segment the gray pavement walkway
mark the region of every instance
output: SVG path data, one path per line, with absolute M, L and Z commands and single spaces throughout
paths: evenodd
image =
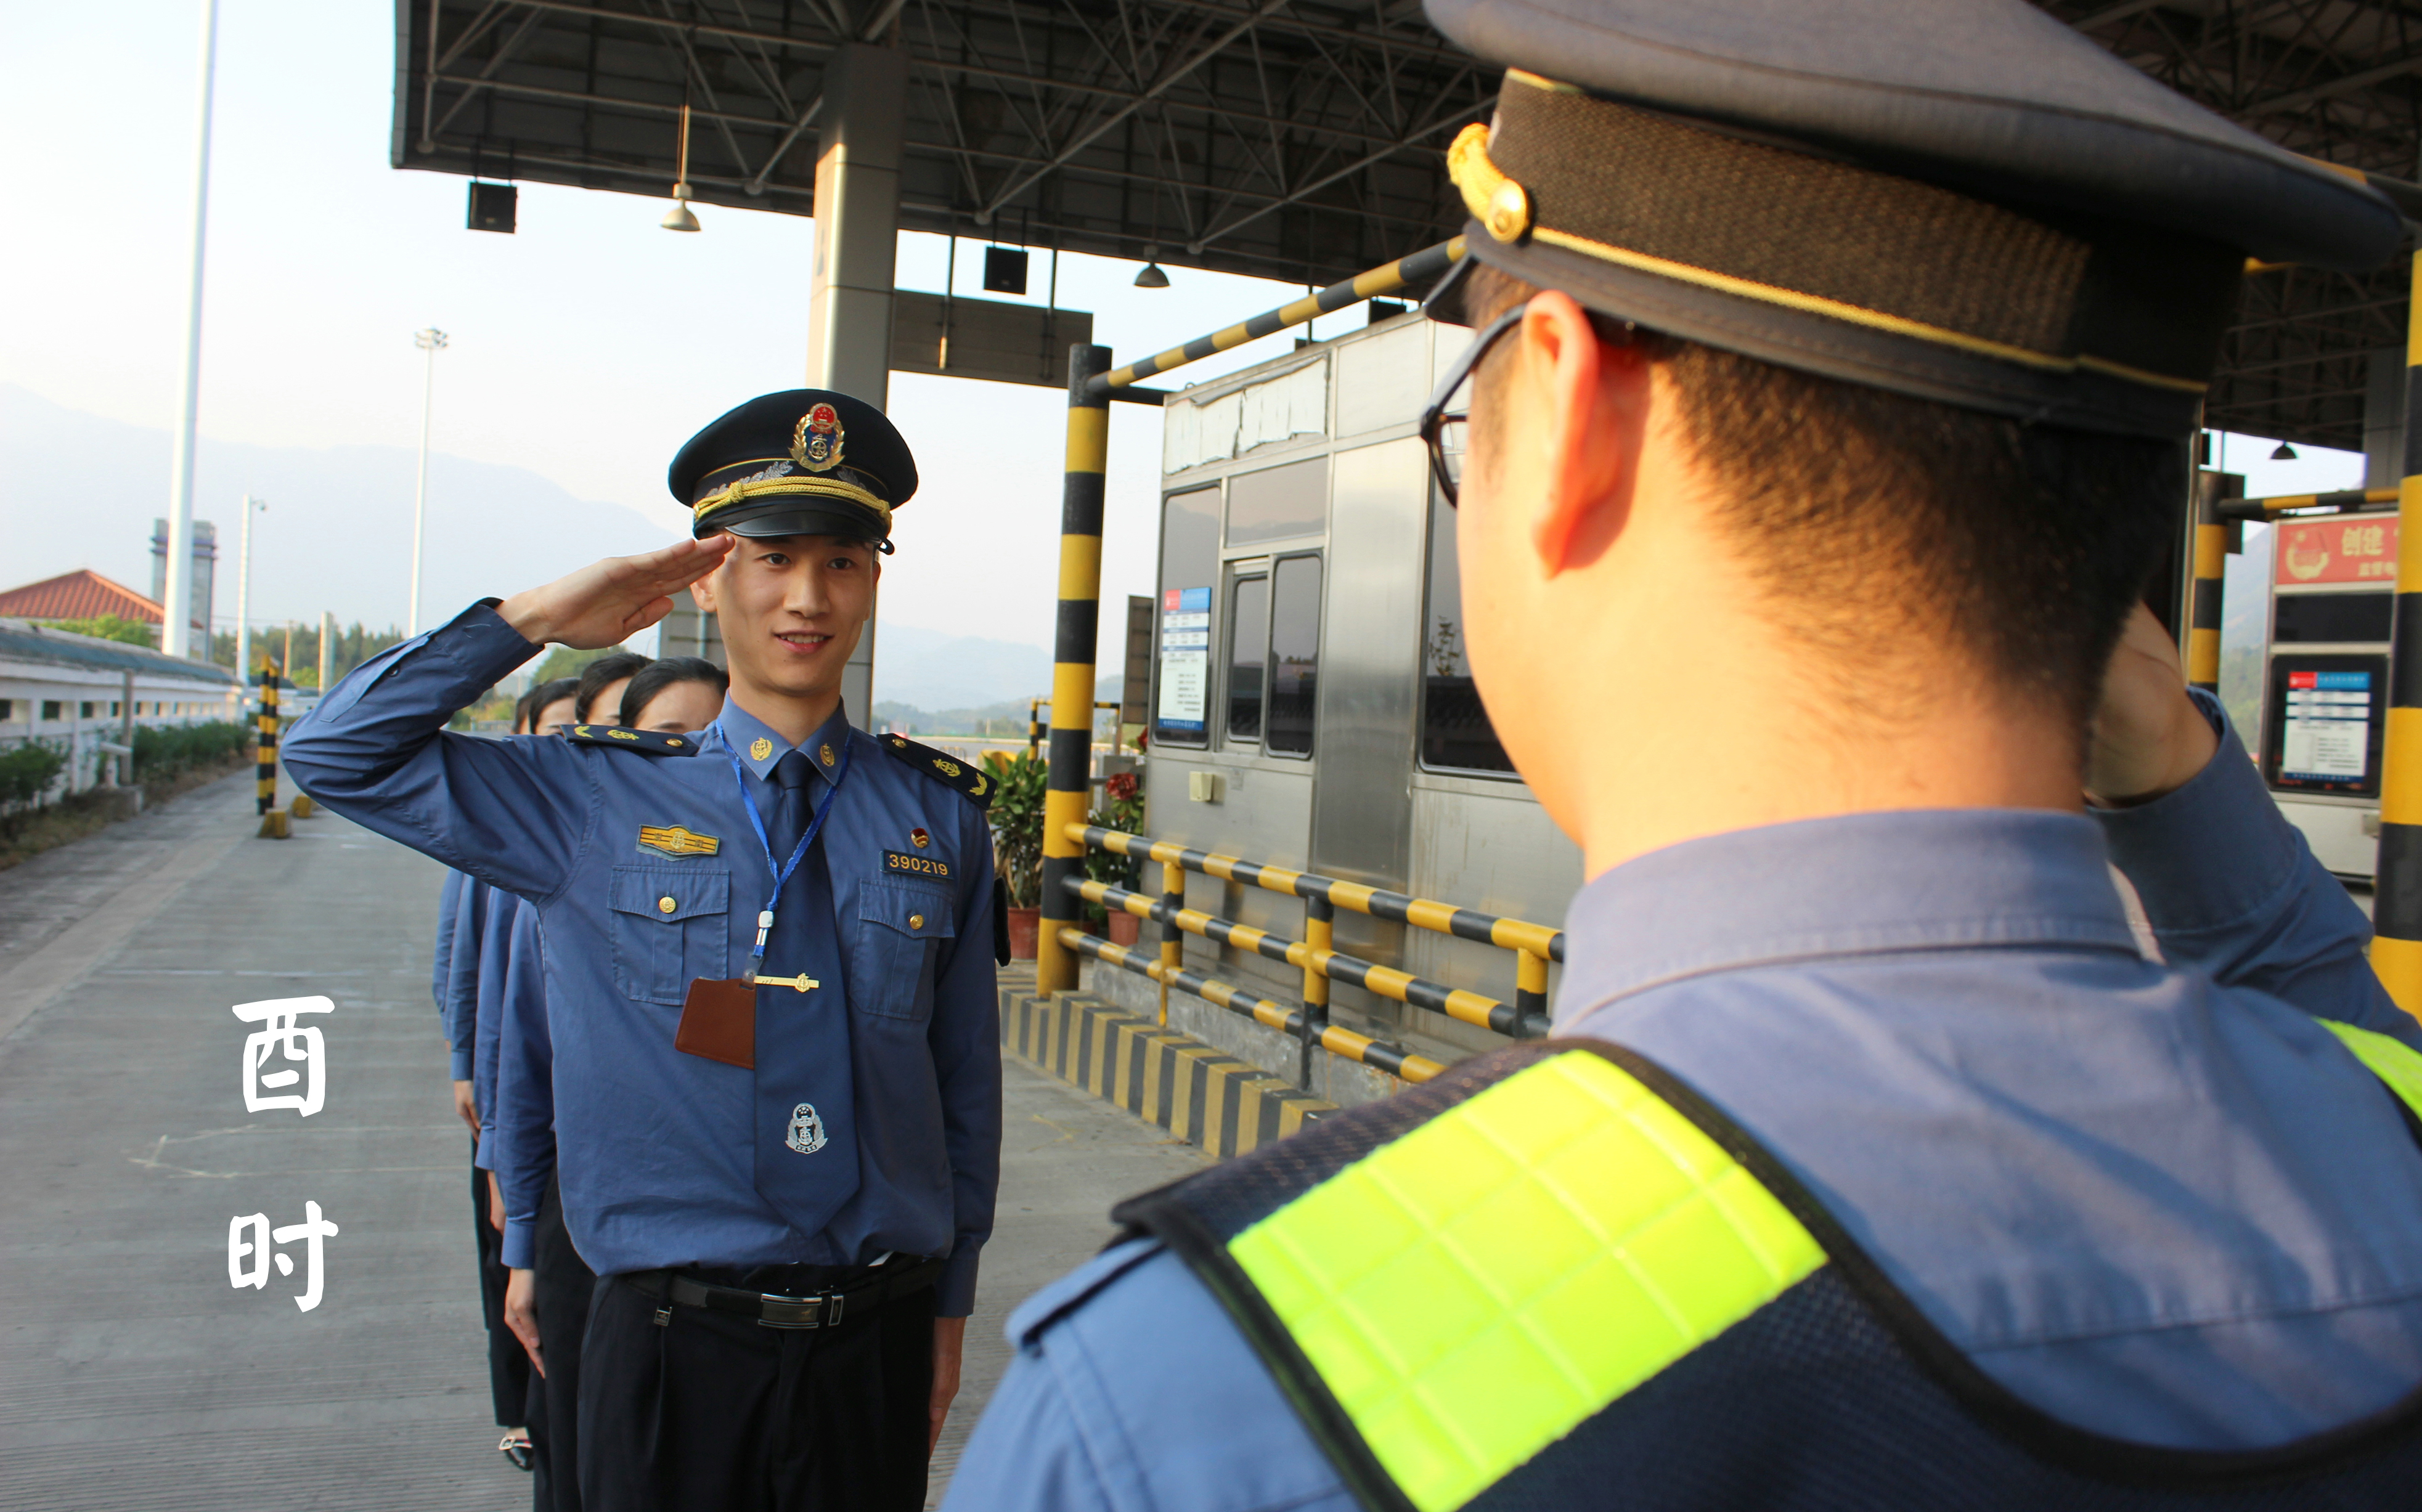
M 240 775 L 0 875 L 0 1509 L 499 1509 L 527 1506 L 528 1484 L 494 1453 L 467 1224 L 466 1137 L 449 1113 L 444 1052 L 426 989 L 439 868 L 333 816 L 300 821 L 287 843 L 253 839 L 249 775 Z M 966 1390 L 936 1460 L 936 1495 L 1007 1357 L 999 1320 L 1018 1300 L 1102 1244 L 1110 1201 L 1201 1165 L 1203 1157 L 1156 1129 L 1012 1061 L 1004 1068 L 1007 1118 L 1000 1214 L 969 1339 Z M 238 1002 L 327 994 L 327 1105 L 315 1116 L 243 1111 Z M 323 1304 L 300 1314 L 301 1271 L 256 1292 L 228 1284 L 228 1219 L 259 1211 L 277 1224 L 299 1223 L 309 1199 L 341 1230 L 326 1243 Z

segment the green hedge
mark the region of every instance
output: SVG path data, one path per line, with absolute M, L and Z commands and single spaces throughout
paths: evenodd
M 219 721 L 179 726 L 141 726 L 134 732 L 134 776 L 137 782 L 161 781 L 198 768 L 226 764 L 228 758 L 250 748 L 255 735 L 249 725 Z
M 36 804 L 67 765 L 66 754 L 46 742 L 28 741 L 0 753 L 0 804 Z

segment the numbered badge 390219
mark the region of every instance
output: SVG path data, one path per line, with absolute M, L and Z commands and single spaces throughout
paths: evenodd
M 812 1104 L 802 1102 L 794 1108 L 787 1127 L 785 1142 L 790 1149 L 804 1154 L 811 1154 L 826 1146 L 827 1138 L 822 1120 Z

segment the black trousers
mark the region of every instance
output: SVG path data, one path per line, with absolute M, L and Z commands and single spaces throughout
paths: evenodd
M 925 1494 L 934 1326 L 930 1288 L 846 1317 L 836 1328 L 772 1330 L 747 1317 L 661 1302 L 607 1276 L 595 1286 L 584 1354 L 579 1406 L 580 1479 L 587 1512 L 918 1512 Z M 789 1274 L 805 1267 L 737 1271 L 695 1267 L 684 1272 L 714 1284 L 796 1295 L 828 1284 Z
M 501 1261 L 501 1233 L 489 1223 L 488 1174 L 474 1165 L 470 1174 L 482 1317 L 487 1331 L 487 1359 L 495 1422 L 503 1427 L 528 1425 L 527 1404 L 532 1375 L 525 1349 L 503 1320 L 503 1303 L 509 1273 Z
M 596 1278 L 573 1246 L 562 1216 L 558 1186 L 551 1177 L 538 1217 L 533 1252 L 534 1302 L 546 1376 L 532 1379 L 530 1426 L 538 1454 L 534 1512 L 583 1512 L 578 1475 L 578 1404 L 583 1343 Z

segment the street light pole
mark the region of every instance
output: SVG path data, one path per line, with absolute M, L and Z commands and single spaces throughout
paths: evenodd
M 268 502 L 247 495 L 244 498 L 240 538 L 240 553 L 236 612 L 238 621 L 236 664 L 240 688 L 248 688 L 251 676 L 249 650 L 249 573 L 251 555 L 253 517 L 257 511 L 265 511 Z
M 431 326 L 415 334 L 416 346 L 426 353 L 423 422 L 421 429 L 415 505 L 410 600 L 407 616 L 406 638 L 417 635 L 422 591 L 426 490 L 435 353 L 448 346 L 448 335 Z
M 193 594 L 193 491 L 200 354 L 208 176 L 214 71 L 216 0 L 202 0 L 191 251 L 184 361 L 179 395 L 179 425 L 175 434 L 165 564 L 161 650 L 180 658 L 194 654 L 190 645 Z M 208 627 L 201 654 L 208 655 Z

